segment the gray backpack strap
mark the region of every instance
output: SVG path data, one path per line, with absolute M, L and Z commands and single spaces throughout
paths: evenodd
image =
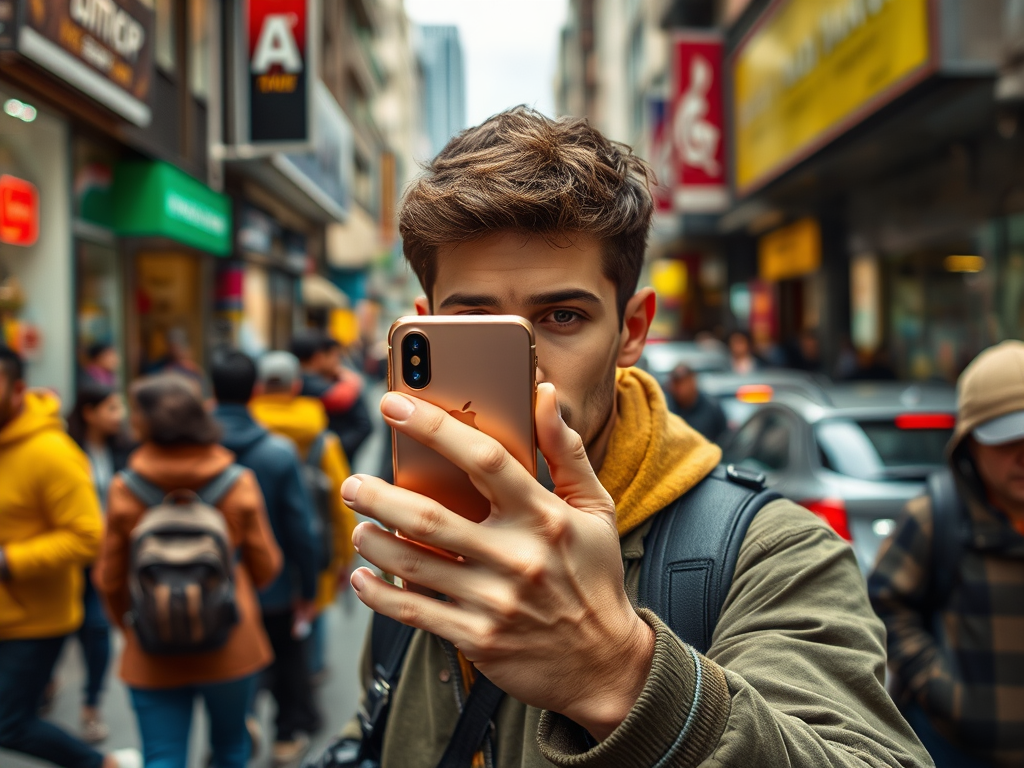
M 204 487 L 196 493 L 202 502 L 212 507 L 216 506 L 231 489 L 239 479 L 245 470 L 241 465 L 232 464 Z
M 131 493 L 148 507 L 152 507 L 161 504 L 166 496 L 164 490 L 144 478 L 134 470 L 126 469 L 117 474 Z
M 740 548 L 752 519 L 765 505 L 782 497 L 777 493 L 765 490 L 765 479 L 763 475 L 741 467 L 718 466 L 710 475 L 657 515 L 645 540 L 639 588 L 639 603 L 656 613 L 679 637 L 701 653 L 707 653 L 722 608 L 731 586 Z
M 326 430 L 317 435 L 309 450 L 306 460 L 307 465 L 319 469 L 321 468 L 326 441 L 329 432 Z
M 933 523 L 931 560 L 926 608 L 934 617 L 945 608 L 953 591 L 966 541 L 969 537 L 968 526 L 969 514 L 961 497 L 952 471 L 948 467 L 930 474 L 927 480 L 927 490 L 931 503 Z

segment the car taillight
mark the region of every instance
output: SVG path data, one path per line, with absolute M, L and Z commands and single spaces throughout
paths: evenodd
M 953 414 L 933 414 L 919 413 L 917 414 L 905 414 L 897 416 L 895 420 L 896 428 L 904 430 L 949 429 L 955 428 L 956 420 Z
M 852 537 L 849 529 L 847 512 L 844 501 L 840 499 L 823 499 L 819 500 L 807 500 L 800 502 L 804 507 L 822 519 L 832 527 L 839 536 L 848 541 L 852 541 Z
M 738 401 L 750 404 L 762 404 L 771 402 L 773 397 L 773 388 L 768 385 L 758 385 L 744 385 L 737 388 L 736 397 Z

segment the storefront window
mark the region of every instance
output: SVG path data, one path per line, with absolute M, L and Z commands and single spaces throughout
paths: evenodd
M 121 275 L 117 253 L 115 249 L 81 241 L 77 248 L 77 320 L 79 363 L 85 363 L 81 356 L 95 344 L 111 344 L 120 351 L 122 342 L 120 333 L 123 326 L 122 309 L 123 305 Z
M 209 4 L 207 0 L 189 0 L 188 14 L 189 18 L 189 52 L 190 56 L 189 67 L 190 84 L 193 95 L 198 98 L 205 100 L 209 93 L 210 42 L 207 19 Z
M 203 330 L 204 326 L 205 290 L 199 255 L 181 252 L 150 252 L 139 254 L 136 261 L 136 305 L 138 313 L 138 348 L 128 350 L 136 361 L 135 370 L 138 375 L 169 371 L 198 375 L 205 352 Z

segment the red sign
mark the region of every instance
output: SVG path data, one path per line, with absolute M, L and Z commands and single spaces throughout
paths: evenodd
M 312 82 L 308 69 L 307 30 L 309 20 L 308 0 L 248 0 L 247 26 L 249 83 L 249 129 L 251 142 L 300 142 L 308 140 L 309 87 Z
M 724 211 L 729 204 L 726 168 L 726 150 L 723 87 L 723 42 L 719 36 L 702 31 L 684 31 L 675 35 L 673 49 L 673 95 L 671 107 L 671 127 L 676 174 L 674 200 L 677 212 L 714 213 Z
M 31 246 L 37 241 L 39 233 L 39 198 L 37 188 L 31 183 L 9 175 L 0 175 L 0 242 L 21 246 Z

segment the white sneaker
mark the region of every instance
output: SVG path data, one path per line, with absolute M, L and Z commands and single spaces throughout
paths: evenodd
M 126 749 L 122 749 L 111 752 L 108 756 L 113 759 L 119 768 L 143 768 L 143 759 L 141 754 L 137 749 L 130 748 Z

